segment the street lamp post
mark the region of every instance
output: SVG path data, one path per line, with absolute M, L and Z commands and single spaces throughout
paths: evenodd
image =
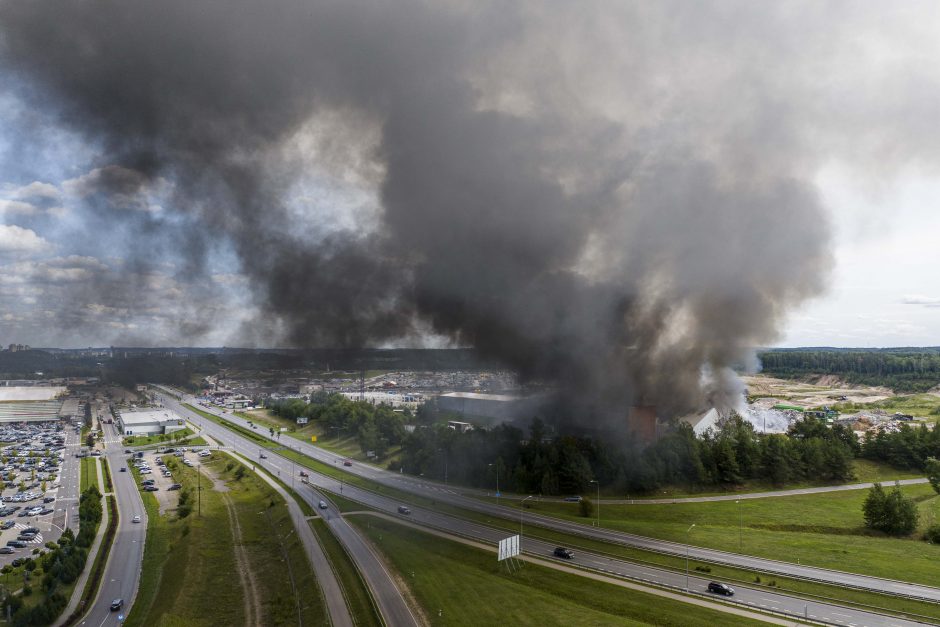
M 499 487 L 499 468 L 497 464 L 491 463 L 487 466 L 495 466 L 496 472 L 496 497 L 497 505 L 499 505 L 500 492 Z
M 520 546 L 521 544 L 521 540 L 523 533 L 524 504 L 526 500 L 533 498 L 533 494 L 524 498 L 520 503 Z
M 686 567 L 686 592 L 689 592 L 689 558 L 690 544 L 689 546 L 690 538 L 690 531 L 697 525 L 693 523 L 687 530 L 687 544 Z
M 595 480 L 591 480 L 590 483 L 596 484 L 597 488 L 597 495 L 595 505 L 596 503 L 597 519 L 597 527 L 600 528 L 600 515 L 599 517 L 600 510 L 599 487 L 599 481 Z
M 741 501 L 739 500 L 734 501 L 738 504 L 739 514 L 739 552 L 743 551 L 743 512 L 741 508 Z

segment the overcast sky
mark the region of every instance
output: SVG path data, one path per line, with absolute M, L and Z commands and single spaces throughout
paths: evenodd
M 473 113 L 490 111 L 532 122 L 529 131 L 550 126 L 551 141 L 538 144 L 539 172 L 567 193 L 565 211 L 579 210 L 577 196 L 604 206 L 587 225 L 570 269 L 597 284 L 618 273 L 634 277 L 623 284 L 649 290 L 650 273 L 633 275 L 640 253 L 594 259 L 642 243 L 642 237 L 608 240 L 604 226 L 628 229 L 645 222 L 632 206 L 656 195 L 626 175 L 610 195 L 582 194 L 594 183 L 576 164 L 621 159 L 637 172 L 658 157 L 692 152 L 723 180 L 797 182 L 809 209 L 789 231 L 782 208 L 751 208 L 751 190 L 724 197 L 743 216 L 770 212 L 766 228 L 716 229 L 708 254 L 743 236 L 755 245 L 734 257 L 742 275 L 766 253 L 775 268 L 795 267 L 793 285 L 774 287 L 772 325 L 747 331 L 748 341 L 780 346 L 940 346 L 940 144 L 935 118 L 940 96 L 940 23 L 935 2 L 890 8 L 881 3 L 786 3 L 786 7 L 759 3 L 638 3 L 607 14 L 604 2 L 551 11 L 524 2 L 510 19 L 501 11 L 453 11 L 427 28 L 471 33 L 461 50 L 426 74 L 456 72 L 473 88 Z M 200 198 L 191 182 L 176 178 L 180 165 L 144 172 L 101 121 L 75 123 L 69 85 L 55 84 L 54 72 L 17 60 L 30 45 L 45 46 L 41 32 L 32 44 L 24 34 L 14 55 L 0 59 L 0 342 L 69 347 L 126 344 L 264 345 L 297 343 L 297 314 L 256 275 L 241 230 L 245 214 L 224 207 L 224 193 Z M 331 242 L 336 234 L 380 232 L 386 228 L 396 173 L 389 121 L 403 105 L 395 103 L 379 115 L 372 94 L 346 94 L 360 88 L 356 84 L 291 126 L 292 131 L 262 145 L 268 180 L 279 180 L 282 224 L 292 239 Z M 439 312 L 423 312 L 399 334 L 391 330 L 373 344 L 461 344 L 462 323 L 444 323 Z M 818 286 L 799 262 L 806 255 L 823 257 L 817 247 L 831 252 L 832 264 L 818 263 Z M 677 232 L 696 210 L 693 203 L 674 217 Z M 407 245 L 427 256 L 440 253 L 417 239 Z M 648 212 L 669 222 L 669 204 Z M 718 267 L 718 257 L 699 258 L 702 267 Z M 630 220 L 617 221 L 618 199 Z M 668 230 L 652 229 L 665 247 Z M 211 114 L 190 124 L 213 125 Z M 607 124 L 617 140 L 604 141 Z M 180 79 L 153 76 L 154 83 Z

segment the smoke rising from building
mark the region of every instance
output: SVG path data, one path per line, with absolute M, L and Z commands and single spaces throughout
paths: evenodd
M 305 346 L 365 346 L 437 335 L 494 356 L 526 376 L 557 382 L 606 406 L 655 405 L 667 415 L 713 403 L 731 407 L 738 388 L 730 369 L 751 347 L 772 342 L 785 312 L 822 290 L 829 267 L 827 221 L 812 178 L 816 160 L 807 136 L 833 119 L 827 111 L 799 111 L 799 99 L 818 88 L 800 83 L 784 61 L 809 62 L 797 45 L 799 20 L 761 14 L 753 5 L 628 4 L 616 10 L 604 2 L 549 7 L 534 3 L 313 2 L 289 0 L 272 5 L 253 0 L 32 2 L 4 0 L 0 5 L 0 64 L 37 108 L 100 146 L 102 158 L 88 206 L 97 219 L 174 243 L 185 258 L 178 275 L 197 282 L 209 273 L 205 250 L 218 238 L 231 244 L 260 315 L 241 329 L 253 341 Z M 375 202 L 355 211 L 353 228 L 336 223 L 328 201 L 297 205 L 298 189 L 313 185 L 364 190 Z M 161 213 L 125 209 L 156 189 L 163 200 Z M 735 13 L 736 39 L 729 40 L 727 10 Z M 154 259 L 132 258 L 141 273 Z M 816 139 L 835 146 L 841 134 Z

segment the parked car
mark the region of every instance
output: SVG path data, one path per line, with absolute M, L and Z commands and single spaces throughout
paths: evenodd
M 725 596 L 733 596 L 735 591 L 732 587 L 726 584 L 718 582 L 710 582 L 707 588 L 709 593 L 721 594 Z
M 19 540 L 11 540 L 6 543 L 7 546 L 17 548 L 26 548 L 27 544 L 26 542 Z
M 16 550 L 12 547 L 6 546 L 4 547 L 0 547 L 0 554 L 14 554 Z
M 556 547 L 553 552 L 553 556 L 565 559 L 573 559 L 573 553 L 569 549 L 562 547 Z
M 46 497 L 43 499 L 43 503 L 51 503 L 55 501 L 55 497 Z
M 182 485 L 178 483 L 174 483 L 168 487 L 168 490 L 177 490 L 181 489 Z
M 0 524 L 0 530 L 6 530 L 11 528 L 15 525 L 14 521 L 10 520 L 7 520 Z
M 155 486 L 151 485 L 143 486 L 143 490 L 152 492 L 154 491 L 158 491 L 158 489 L 160 489 Z
M 37 514 L 40 515 L 46 515 L 50 514 L 54 512 L 54 508 L 44 508 Z
M 397 509 L 398 509 L 398 513 L 402 514 L 407 515 L 411 514 L 411 510 L 408 507 L 400 505 Z

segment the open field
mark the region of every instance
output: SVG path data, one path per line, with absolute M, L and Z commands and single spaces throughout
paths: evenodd
M 823 494 L 700 503 L 680 503 L 661 505 L 601 505 L 600 512 L 602 526 L 627 532 L 700 546 L 875 576 L 934 585 L 936 581 L 936 562 L 940 557 L 940 547 L 917 540 L 889 538 L 864 529 L 861 507 L 868 490 L 851 490 Z M 928 484 L 903 487 L 905 495 L 916 498 L 921 515 L 917 537 L 940 513 L 940 499 Z M 529 501 L 531 510 L 586 524 L 592 524 L 590 519 L 579 517 L 576 504 Z M 697 525 L 690 535 L 685 532 L 693 523 Z
M 353 516 L 349 520 L 369 537 L 395 567 L 433 624 L 474 626 L 484 624 L 533 625 L 563 624 L 568 625 L 754 625 L 760 622 L 588 579 L 534 564 L 527 564 L 512 576 L 499 566 L 492 553 L 411 529 L 382 519 Z
M 924 394 L 899 395 L 871 402 L 850 402 L 838 403 L 834 407 L 837 411 L 849 413 L 859 411 L 883 410 L 888 415 L 898 412 L 918 417 L 935 419 L 940 413 L 940 398 L 935 394 Z
M 315 518 L 308 521 L 318 539 L 342 588 L 344 597 L 354 622 L 359 627 L 378 627 L 382 625 L 381 619 L 374 605 L 367 587 L 353 562 L 343 547 L 328 529 L 325 522 L 319 518 Z
M 293 530 L 286 504 L 268 485 L 242 466 L 225 456 L 203 465 L 206 473 L 216 477 L 221 491 L 214 490 L 208 477 L 202 477 L 201 517 L 196 494 L 196 470 L 178 466 L 175 477 L 191 493 L 192 513 L 181 519 L 171 512 L 160 517 L 156 501 L 150 493 L 143 494 L 149 522 L 140 591 L 127 623 L 133 625 L 297 624 L 301 619 L 306 624 L 325 624 L 326 612 L 317 584 L 298 537 Z M 249 583 L 247 589 L 239 574 L 243 572 Z
M 813 407 L 838 403 L 841 396 L 845 396 L 849 402 L 869 403 L 886 399 L 895 395 L 890 389 L 884 387 L 847 385 L 832 376 L 820 377 L 813 383 L 797 380 L 781 379 L 763 375 L 750 375 L 741 377 L 747 388 L 748 397 L 757 399 L 761 398 L 787 401 L 806 407 Z

